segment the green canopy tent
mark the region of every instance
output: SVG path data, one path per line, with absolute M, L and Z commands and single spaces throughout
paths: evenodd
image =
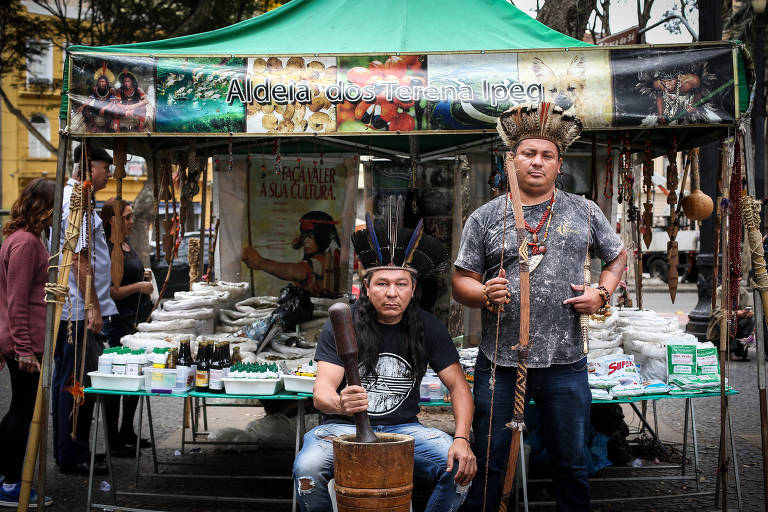
M 511 105 L 546 100 L 576 112 L 585 122 L 584 140 L 604 144 L 629 130 L 637 152 L 647 139 L 659 155 L 674 135 L 681 149 L 722 137 L 748 107 L 745 55 L 738 41 L 667 46 L 642 45 L 610 49 L 596 47 L 551 30 L 503 0 L 431 0 L 294 0 L 271 12 L 217 31 L 151 42 L 98 47 L 70 46 L 65 64 L 60 115 L 65 120 L 57 172 L 58 189 L 54 217 L 61 219 L 61 190 L 65 175 L 67 138 L 89 139 L 95 144 L 125 137 L 128 152 L 146 157 L 181 150 L 195 150 L 205 155 L 258 151 L 280 138 L 283 152 L 353 152 L 383 156 L 394 160 L 427 159 L 501 146 L 494 127 L 496 116 Z M 96 87 L 102 74 L 115 89 L 128 78 L 146 93 L 147 102 L 132 113 L 87 110 L 99 97 Z M 53 304 L 49 304 L 43 383 L 48 388 L 54 335 Z M 54 223 L 52 253 L 58 251 L 60 221 Z M 56 268 L 52 268 L 49 281 L 56 282 Z
M 337 70 L 333 81 L 350 83 L 349 69 L 374 60 L 385 62 L 392 56 L 420 55 L 420 75 L 430 83 L 438 80 L 471 83 L 493 66 L 508 73 L 511 82 L 526 85 L 542 76 L 524 71 L 537 58 L 554 83 L 566 80 L 571 69 L 561 64 L 580 54 L 584 62 L 570 78 L 583 88 L 582 95 L 590 98 L 592 111 L 597 103 L 618 100 L 624 86 L 634 89 L 635 82 L 617 79 L 619 72 L 637 75 L 637 59 L 655 70 L 683 65 L 692 58 L 712 65 L 713 49 L 733 54 L 727 76 L 713 85 L 721 87 L 729 81 L 731 112 L 714 122 L 680 123 L 683 145 L 718 138 L 713 126 L 726 126 L 748 107 L 744 59 L 739 43 L 721 43 L 714 45 L 641 46 L 610 51 L 576 40 L 546 27 L 504 0 L 480 0 L 470 6 L 460 0 L 421 2 L 401 0 L 395 2 L 318 0 L 294 0 L 266 14 L 228 27 L 204 33 L 150 42 L 99 47 L 70 46 L 61 114 L 69 119 L 70 134 L 79 134 L 72 124 L 72 110 L 85 101 L 99 65 L 106 63 L 116 76 L 121 68 L 136 72 L 144 63 L 150 83 L 139 81 L 141 88 L 154 90 L 158 109 L 154 129 L 147 125 L 144 135 L 151 133 L 151 147 L 160 150 L 189 145 L 189 141 L 178 140 L 178 135 L 195 136 L 195 147 L 221 148 L 227 145 L 218 138 L 225 135 L 250 138 L 274 135 L 256 130 L 245 120 L 219 130 L 191 129 L 181 134 L 163 121 L 162 101 L 168 74 L 179 75 L 179 59 L 218 59 L 217 63 L 206 62 L 205 74 L 215 74 L 217 65 L 238 73 L 240 84 L 251 71 L 254 58 L 301 56 L 306 60 L 329 58 Z M 286 151 L 302 150 L 309 134 L 322 136 L 311 144 L 311 148 L 361 150 L 397 158 L 407 158 L 414 140 L 407 137 L 379 137 L 380 133 L 419 135 L 420 152 L 438 155 L 490 144 L 495 137 L 493 115 L 517 102 L 555 100 L 545 88 L 557 86 L 543 81 L 539 96 L 510 94 L 488 109 L 488 94 L 481 98 L 477 83 L 471 84 L 476 94 L 472 101 L 432 101 L 422 99 L 424 124 L 409 130 L 354 129 L 350 136 L 337 118 L 337 130 L 280 132 Z M 609 106 L 603 118 L 585 119 L 585 141 L 592 130 L 599 130 L 603 139 L 607 131 L 625 128 L 641 128 L 637 118 L 635 97 L 626 104 Z M 653 142 L 663 147 L 668 143 L 669 133 L 650 133 Z M 438 119 L 450 104 L 447 124 Z M 94 130 L 80 130 L 81 135 L 105 135 Z M 196 90 L 199 80 L 188 75 L 188 83 Z M 235 100 L 236 107 L 247 111 L 238 115 L 249 118 L 250 113 Z M 602 82 L 589 78 L 596 74 L 607 75 Z M 175 104 L 177 110 L 189 109 L 188 105 Z M 378 85 L 386 84 L 386 69 Z M 178 81 L 170 90 L 178 94 Z M 497 73 L 488 82 L 500 81 Z M 413 115 L 412 107 L 403 111 Z M 224 104 L 223 93 L 217 102 Z M 133 139 L 143 133 L 131 133 Z

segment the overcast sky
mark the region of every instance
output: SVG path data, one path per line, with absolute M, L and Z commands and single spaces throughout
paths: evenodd
M 637 17 L 637 0 L 612 0 L 611 7 L 611 30 L 615 33 L 638 24 Z M 681 34 L 670 34 L 662 25 L 649 31 L 646 35 L 647 42 L 652 44 L 673 43 L 684 43 L 691 42 L 692 38 L 686 29 L 681 26 Z M 653 5 L 649 25 L 659 21 L 667 10 L 671 10 L 678 3 L 674 0 L 656 0 Z M 536 0 L 512 0 L 517 7 L 535 18 L 536 10 Z M 695 10 L 692 15 L 688 16 L 690 25 L 694 31 L 698 33 L 698 14 Z M 540 5 L 544 4 L 545 0 L 540 0 Z

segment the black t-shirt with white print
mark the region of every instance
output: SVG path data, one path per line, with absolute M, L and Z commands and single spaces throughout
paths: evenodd
M 377 323 L 381 336 L 379 357 L 376 367 L 378 378 L 366 375 L 364 367 L 360 365 L 361 382 L 368 395 L 368 414 L 373 425 L 391 425 L 416 422 L 419 410 L 418 403 L 420 396 L 420 382 L 411 377 L 411 365 L 400 349 L 400 324 L 390 325 Z M 436 373 L 459 361 L 458 353 L 446 328 L 438 318 L 423 310 L 419 310 L 424 324 L 426 361 Z M 320 335 L 316 351 L 315 360 L 328 362 L 339 366 L 343 365 L 337 353 L 333 330 L 328 320 Z M 321 423 L 353 423 L 353 416 L 321 414 Z M 341 391 L 347 385 L 344 377 L 337 391 Z

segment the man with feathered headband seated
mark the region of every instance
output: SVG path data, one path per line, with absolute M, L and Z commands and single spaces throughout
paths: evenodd
M 328 511 L 332 508 L 327 484 L 334 476 L 332 440 L 337 436 L 356 433 L 352 415 L 367 410 L 375 432 L 407 434 L 414 437 L 414 475 L 437 483 L 426 510 L 435 511 L 456 510 L 466 497 L 468 487 L 476 471 L 475 457 L 470 447 L 469 437 L 473 411 L 472 397 L 459 362 L 458 354 L 446 328 L 436 317 L 420 308 L 417 281 L 447 270 L 447 254 L 436 239 L 423 234 L 423 223 L 415 230 L 391 228 L 392 236 L 385 235 L 382 230 L 375 230 L 368 215 L 368 229 L 353 233 L 352 242 L 365 271 L 360 299 L 352 308 L 362 386 L 347 386 L 342 362 L 337 354 L 333 331 L 329 321 L 321 332 L 316 351 L 317 377 L 314 389 L 314 404 L 321 413 L 320 425 L 305 434 L 303 447 L 295 460 L 293 472 L 300 506 L 303 511 Z M 418 422 L 420 384 L 428 363 L 451 393 L 455 424 L 455 437 L 434 428 L 427 428 Z
M 612 225 L 593 201 L 557 189 L 555 183 L 563 162 L 561 154 L 581 134 L 581 121 L 549 103 L 516 106 L 501 115 L 497 126 L 503 141 L 512 151 L 507 154 L 506 166 L 510 190 L 518 189 L 525 225 L 517 232 L 511 194 L 503 194 L 475 210 L 466 221 L 453 276 L 453 297 L 464 305 L 482 309 L 482 339 L 475 367 L 474 399 L 476 412 L 473 422 L 479 470 L 464 507 L 468 510 L 497 510 L 510 445 L 512 431 L 507 424 L 520 429 L 524 415 L 514 415 L 518 367 L 527 361 L 527 384 L 524 397 L 518 397 L 523 409 L 532 397 L 539 413 L 542 436 L 550 457 L 557 505 L 559 511 L 585 511 L 591 508 L 585 454 L 591 401 L 580 315 L 596 313 L 607 305 L 625 267 L 626 252 Z M 584 282 L 584 268 L 588 249 L 592 256 L 606 262 L 595 288 Z M 521 297 L 520 277 L 526 273 L 518 264 L 521 260 L 528 263 L 531 297 Z M 524 298 L 530 301 L 529 327 L 522 322 L 520 313 Z M 530 337 L 527 347 L 516 346 L 526 326 Z

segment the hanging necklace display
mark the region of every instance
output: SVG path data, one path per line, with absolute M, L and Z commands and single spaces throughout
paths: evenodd
M 714 226 L 714 239 L 713 262 L 716 262 L 713 266 L 713 283 L 719 283 L 719 266 L 717 263 L 720 258 L 720 246 L 721 226 L 723 213 L 723 209 L 727 202 L 725 190 L 725 178 L 727 171 L 727 159 L 728 145 L 725 140 L 721 140 L 718 155 L 718 170 L 717 191 L 718 197 L 716 215 Z M 716 310 L 717 302 L 717 286 L 712 286 L 711 308 L 712 312 Z
M 649 248 L 652 240 L 653 208 L 653 183 L 652 179 L 654 171 L 653 162 L 651 155 L 650 142 L 650 134 L 646 133 L 645 147 L 643 163 L 643 187 L 645 195 L 645 199 L 643 215 L 643 225 L 641 230 L 646 247 Z
M 679 228 L 678 222 L 678 218 L 675 208 L 677 201 L 678 174 L 677 159 L 677 143 L 676 136 L 673 136 L 672 145 L 668 148 L 667 157 L 668 161 L 667 174 L 667 186 L 669 193 L 667 197 L 667 202 L 670 206 L 670 215 L 667 230 L 669 237 L 667 248 L 668 278 L 667 282 L 672 304 L 675 301 L 679 275 L 677 267 L 679 261 L 678 244 L 675 239 Z
M 592 139 L 591 148 L 590 171 L 590 193 L 589 198 L 593 201 L 597 201 L 598 194 L 597 173 L 597 151 L 596 136 L 593 132 Z
M 606 176 L 604 186 L 603 194 L 605 198 L 611 198 L 613 195 L 613 160 L 612 135 L 609 135 L 607 147 L 606 166 Z
M 617 202 L 621 204 L 623 200 L 628 200 L 631 194 L 631 190 L 634 182 L 634 178 L 632 174 L 631 163 L 631 146 L 629 137 L 629 133 L 627 130 L 622 137 L 622 148 L 619 160 L 619 174 L 618 187 Z
M 733 168 L 730 179 L 729 197 L 730 201 L 729 210 L 728 238 L 729 290 L 729 310 L 734 311 L 740 310 L 739 295 L 741 276 L 742 236 L 743 232 L 742 219 L 742 173 L 741 164 L 742 160 L 741 149 L 741 133 L 737 132 L 735 136 L 733 164 Z M 735 337 L 737 333 L 738 322 L 733 318 L 730 323 L 730 336 Z

